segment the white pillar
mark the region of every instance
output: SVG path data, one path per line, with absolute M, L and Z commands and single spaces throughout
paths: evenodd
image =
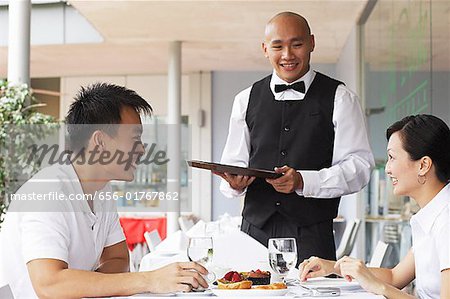
M 168 126 L 168 156 L 170 160 L 167 166 L 167 192 L 177 192 L 179 200 L 171 202 L 169 206 L 171 211 L 167 213 L 167 231 L 168 235 L 177 231 L 179 227 L 178 222 L 178 218 L 180 215 L 180 198 L 181 194 L 180 179 L 181 142 L 181 63 L 181 41 L 174 41 L 169 44 L 168 84 L 168 116 L 167 120 Z
M 30 79 L 30 28 L 31 6 L 31 0 L 10 0 L 8 12 L 9 14 L 9 26 L 8 49 L 8 82 L 13 85 L 26 83 L 29 87 Z

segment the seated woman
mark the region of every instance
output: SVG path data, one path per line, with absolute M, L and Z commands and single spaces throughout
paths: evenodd
M 386 166 L 386 172 L 392 181 L 394 194 L 409 196 L 415 200 L 421 208 L 419 212 L 410 219 L 413 239 L 413 246 L 403 260 L 394 269 L 374 268 L 367 268 L 363 262 L 349 257 L 344 257 L 336 262 L 313 257 L 302 262 L 299 266 L 301 282 L 309 278 L 336 274 L 344 277 L 349 281 L 356 279 L 364 289 L 387 298 L 414 298 L 400 290 L 416 279 L 417 295 L 421 298 L 450 298 L 450 183 L 450 129 L 441 119 L 431 115 L 407 116 L 387 129 L 388 147 L 387 145 L 388 160 Z

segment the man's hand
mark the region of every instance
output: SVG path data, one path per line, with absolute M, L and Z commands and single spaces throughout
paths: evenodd
M 174 263 L 154 271 L 144 272 L 107 274 L 97 272 L 73 269 L 69 269 L 67 263 L 63 261 L 54 259 L 36 259 L 27 263 L 28 272 L 34 289 L 39 298 L 73 298 L 96 297 L 127 296 L 139 293 L 151 292 L 156 293 L 169 293 L 179 291 L 187 291 L 200 286 L 207 288 L 208 284 L 202 276 L 209 272 L 199 264 L 193 262 L 179 263 Z
M 201 274 L 205 275 L 209 272 L 204 267 L 194 262 L 182 262 L 178 263 L 174 263 L 151 272 L 141 272 L 146 274 L 146 281 L 149 287 L 149 292 L 156 293 L 168 293 L 177 291 L 188 292 L 192 289 L 195 289 L 199 287 L 207 288 L 208 284 Z
M 294 169 L 285 165 L 284 167 L 274 169 L 276 173 L 283 173 L 282 177 L 275 179 L 266 179 L 267 182 L 273 186 L 276 191 L 287 194 L 291 193 L 300 188 L 303 188 L 303 180 L 300 174 Z
M 241 192 L 251 184 L 255 179 L 255 177 L 246 176 L 238 175 L 232 175 L 228 173 L 214 172 L 212 173 L 221 177 L 228 182 L 232 189 L 236 190 L 240 192 Z

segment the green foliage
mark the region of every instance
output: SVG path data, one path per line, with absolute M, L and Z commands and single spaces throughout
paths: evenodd
M 54 124 L 56 127 L 56 121 L 53 117 L 37 112 L 36 108 L 44 105 L 39 104 L 32 94 L 27 85 L 8 85 L 7 81 L 0 80 L 0 182 L 0 226 L 3 221 L 3 217 L 6 212 L 7 206 L 7 188 L 8 184 L 16 179 L 19 172 L 25 172 L 31 175 L 40 166 L 35 163 L 26 163 L 25 156 L 26 142 L 30 137 L 24 132 L 19 130 L 12 134 L 8 128 L 15 127 L 19 128 L 25 125 L 31 125 Z M 15 165 L 18 167 L 8 167 L 8 165 Z M 13 161 L 15 164 L 8 164 Z M 11 146 L 15 147 L 11 150 Z

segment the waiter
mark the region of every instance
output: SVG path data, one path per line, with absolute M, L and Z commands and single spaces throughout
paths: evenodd
M 276 15 L 267 23 L 262 48 L 273 68 L 273 73 L 244 90 L 235 97 L 229 127 L 229 133 L 220 163 L 253 168 L 274 170 L 284 175 L 277 179 L 264 179 L 220 173 L 215 173 L 222 177 L 221 192 L 228 197 L 237 197 L 246 194 L 243 212 L 242 230 L 266 246 L 270 237 L 293 237 L 297 239 L 298 263 L 311 256 L 335 260 L 336 256 L 332 225 L 337 213 L 341 196 L 360 191 L 368 182 L 374 161 L 368 141 L 363 114 L 357 96 L 341 82 L 310 69 L 310 57 L 316 44 L 306 18 L 292 12 L 283 12 Z

